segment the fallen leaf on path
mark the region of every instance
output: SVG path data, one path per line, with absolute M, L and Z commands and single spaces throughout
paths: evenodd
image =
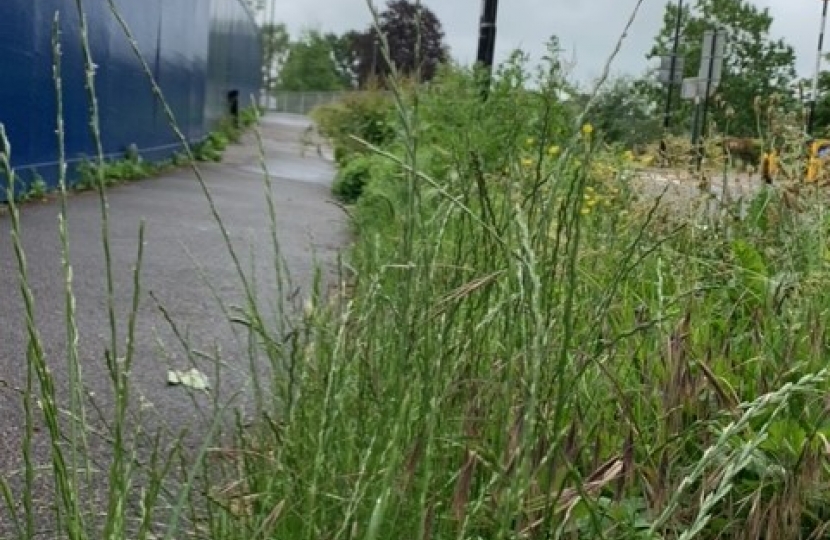
M 208 390 L 210 386 L 207 376 L 194 367 L 187 371 L 172 370 L 168 371 L 168 385 L 174 385 L 172 386 L 182 385 L 197 390 Z

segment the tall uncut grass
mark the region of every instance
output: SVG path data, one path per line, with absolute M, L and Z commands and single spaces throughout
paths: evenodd
M 141 250 L 135 256 L 133 306 L 124 334 L 112 307 L 107 362 L 116 399 L 113 411 L 98 411 L 84 393 L 66 222 L 66 179 L 62 175 L 60 200 L 70 397 L 62 402 L 38 331 L 16 204 L 10 203 L 11 225 L 29 340 L 29 373 L 21 398 L 25 408 L 24 477 L 19 489 L 6 480 L 0 486 L 17 538 L 36 538 L 39 517 L 34 498 L 39 474 L 31 457 L 35 426 L 46 420 L 56 503 L 50 515 L 59 538 L 363 539 L 606 538 L 823 538 L 828 524 L 828 389 L 826 317 L 830 306 L 827 195 L 819 189 L 767 187 L 744 200 L 673 199 L 669 193 L 643 195 L 634 165 L 622 152 L 606 147 L 583 115 L 557 98 L 566 76 L 554 42 L 543 68 L 532 73 L 520 53 L 496 71 L 488 100 L 481 100 L 481 74 L 449 67 L 426 88 L 391 77 L 391 96 L 354 97 L 318 112 L 321 130 L 331 137 L 344 172 L 361 170 L 350 211 L 355 237 L 334 290 L 327 293 L 319 274 L 302 314 L 284 305 L 274 321 L 237 255 L 197 166 L 192 165 L 243 283 L 244 306 L 223 308 L 245 338 L 260 420 L 248 427 L 238 420 L 232 437 L 218 438 L 227 416 L 226 403 L 213 403 L 197 450 L 185 453 L 181 435 L 143 433 L 129 382 L 141 281 Z M 91 413 L 105 415 L 111 428 L 104 513 L 96 504 L 91 445 L 85 428 Z M 266 170 L 264 182 L 275 272 L 283 286 L 287 279 L 277 235 L 273 195 Z M 103 243 L 108 246 L 107 189 L 99 179 Z M 60 32 L 56 19 L 54 42 L 58 104 L 60 92 Z M 94 88 L 94 53 L 83 40 L 88 76 L 88 89 Z M 95 95 L 90 90 L 91 122 L 99 141 Z M 110 5 L 139 58 L 129 27 Z M 3 171 L 12 178 L 8 154 L 1 156 Z M 113 275 L 106 275 L 111 307 Z M 139 451 L 140 436 L 154 443 Z M 62 149 L 60 105 L 57 124 Z

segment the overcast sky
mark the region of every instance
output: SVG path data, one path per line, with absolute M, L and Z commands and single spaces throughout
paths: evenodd
M 583 83 L 591 81 L 600 74 L 605 60 L 613 49 L 635 5 L 637 0 L 500 0 L 499 6 L 497 62 L 504 59 L 514 48 L 521 48 L 537 59 L 544 53 L 544 45 L 551 35 L 558 36 L 569 57 L 575 59 L 574 76 Z M 772 31 L 774 37 L 783 37 L 796 49 L 798 74 L 811 77 L 814 69 L 822 3 L 816 0 L 752 0 L 757 6 L 769 8 L 774 20 Z M 369 18 L 365 0 L 274 0 L 275 19 L 285 22 L 293 36 L 306 27 L 338 32 L 366 28 Z M 441 20 L 453 56 L 465 64 L 474 61 L 476 55 L 478 23 L 482 0 L 422 0 Z M 642 74 L 649 65 L 644 57 L 661 25 L 662 17 L 667 0 L 644 0 L 640 13 L 613 67 L 613 73 Z M 377 4 L 384 5 L 386 0 L 376 0 Z

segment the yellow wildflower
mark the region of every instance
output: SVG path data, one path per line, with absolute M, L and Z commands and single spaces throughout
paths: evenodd
M 583 215 L 587 215 L 591 213 L 591 208 L 589 207 L 583 207 L 580 212 Z
M 592 125 L 593 124 L 587 123 L 582 126 L 582 131 L 583 135 L 588 136 L 592 134 L 594 130 L 594 129 Z
M 559 154 L 560 152 L 560 147 L 556 145 L 553 145 L 548 148 L 547 153 L 551 156 L 555 156 Z
M 523 158 L 521 161 L 521 162 L 523 166 L 528 168 L 532 166 L 533 164 L 533 160 L 528 158 Z
M 535 143 L 535 139 L 531 137 L 526 139 L 526 145 L 529 146 L 533 146 Z

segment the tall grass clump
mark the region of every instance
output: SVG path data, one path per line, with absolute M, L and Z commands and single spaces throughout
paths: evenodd
M 280 414 L 249 432 L 229 461 L 243 470 L 234 499 L 248 502 L 222 522 L 224 537 L 275 538 L 820 538 L 825 534 L 828 432 L 825 312 L 828 308 L 825 193 L 767 188 L 739 203 L 726 202 L 714 212 L 710 200 L 670 200 L 667 193 L 650 198 L 634 190 L 632 164 L 623 156 L 610 155 L 597 132 L 557 98 L 565 76 L 554 42 L 544 70 L 529 72 L 525 56 L 516 54 L 497 71 L 489 99 L 481 101 L 479 73 L 449 68 L 425 89 L 392 83 L 394 139 L 380 144 L 354 134 L 355 152 L 375 163 L 352 210 L 356 238 L 338 295 L 309 307 L 302 346 L 291 363 L 291 390 L 279 394 Z

